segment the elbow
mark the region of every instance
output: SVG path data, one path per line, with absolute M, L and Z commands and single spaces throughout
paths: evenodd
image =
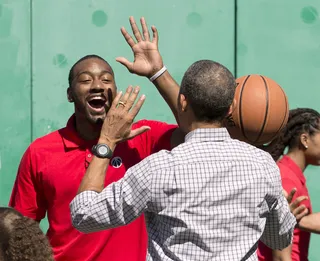
M 83 215 L 79 214 L 74 214 L 71 219 L 73 227 L 80 232 L 85 233 L 89 233 L 88 228 L 89 226 L 91 229 L 91 226 L 87 224 L 86 220 L 84 219 Z

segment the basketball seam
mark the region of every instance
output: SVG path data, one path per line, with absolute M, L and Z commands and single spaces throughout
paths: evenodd
M 239 96 L 239 123 L 241 132 L 243 135 L 245 139 L 250 140 L 247 137 L 243 127 L 242 114 L 242 96 L 245 85 L 247 81 L 250 77 L 252 75 L 248 75 L 246 79 L 244 81 L 241 88 Z
M 285 108 L 286 106 L 285 111 L 285 113 L 282 123 L 277 131 L 275 136 L 277 136 L 277 135 L 283 127 L 285 124 L 285 120 L 287 116 L 288 108 L 288 104 L 286 95 L 282 88 L 278 85 L 282 92 L 284 96 L 285 100 Z
M 254 142 L 258 142 L 258 141 L 261 137 L 265 128 L 268 115 L 269 105 L 269 91 L 267 83 L 264 77 L 260 75 L 260 76 L 262 79 L 264 83 L 266 91 L 266 107 L 264 119 L 263 124 L 259 133 L 259 134 Z

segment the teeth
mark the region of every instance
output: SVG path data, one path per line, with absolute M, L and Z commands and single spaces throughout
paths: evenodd
M 90 98 L 90 101 L 95 100 L 100 100 L 104 101 L 105 100 L 101 97 L 94 97 Z

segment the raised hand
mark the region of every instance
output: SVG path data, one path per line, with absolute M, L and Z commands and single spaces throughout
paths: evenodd
M 143 95 L 137 100 L 138 95 L 140 90 L 138 86 L 133 89 L 131 85 L 126 89 L 126 93 L 122 96 L 122 92 L 118 93 L 112 103 L 111 107 L 108 112 L 103 124 L 101 131 L 100 137 L 100 141 L 102 140 L 106 141 L 110 144 L 117 144 L 121 142 L 126 140 L 131 139 L 149 130 L 151 128 L 147 126 L 143 126 L 134 130 L 131 129 L 134 119 L 140 110 L 145 100 L 145 96 Z M 134 104 L 137 99 L 136 105 Z
M 116 60 L 125 66 L 130 72 L 141 76 L 145 76 L 149 78 L 159 71 L 163 66 L 163 61 L 158 49 L 158 34 L 157 30 L 154 25 L 151 28 L 153 32 L 153 39 L 151 40 L 148 28 L 145 19 L 142 17 L 140 20 L 142 28 L 142 34 L 137 26 L 135 21 L 133 17 L 129 18 L 130 23 L 136 42 L 130 35 L 124 27 L 121 28 L 121 31 L 125 39 L 131 48 L 133 52 L 134 56 L 134 62 L 129 62 L 126 58 L 122 57 L 115 58 Z

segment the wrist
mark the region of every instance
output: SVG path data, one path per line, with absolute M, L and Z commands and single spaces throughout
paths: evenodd
M 116 142 L 113 141 L 106 137 L 100 137 L 98 141 L 98 144 L 104 144 L 108 145 L 109 148 L 113 151 L 115 150 L 116 146 Z
M 151 82 L 153 82 L 163 75 L 167 70 L 166 66 L 164 65 L 160 66 L 162 67 L 157 67 L 154 69 L 152 74 L 150 74 L 152 75 L 148 77 Z

